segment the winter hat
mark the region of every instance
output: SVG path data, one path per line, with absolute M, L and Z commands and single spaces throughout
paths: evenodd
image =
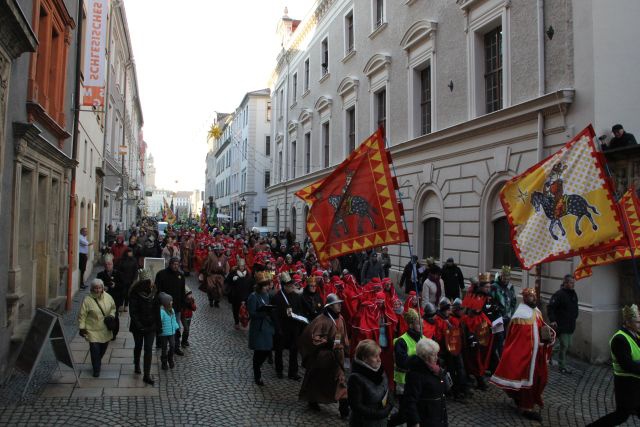
M 164 292 L 161 292 L 158 297 L 161 304 L 165 305 L 166 304 L 173 301 L 173 300 L 172 296 Z
M 405 321 L 409 324 L 417 322 L 419 320 L 419 316 L 417 312 L 414 309 L 410 308 L 403 315 Z

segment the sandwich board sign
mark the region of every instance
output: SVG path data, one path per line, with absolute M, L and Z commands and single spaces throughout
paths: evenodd
M 29 376 L 23 392 L 23 396 L 25 395 L 36 368 L 41 358 L 46 342 L 49 341 L 52 347 L 56 360 L 64 364 L 73 369 L 76 380 L 78 383 L 78 375 L 75 368 L 71 352 L 62 325 L 60 316 L 56 313 L 48 309 L 38 308 L 32 322 L 19 355 L 16 361 L 15 367 L 25 373 Z

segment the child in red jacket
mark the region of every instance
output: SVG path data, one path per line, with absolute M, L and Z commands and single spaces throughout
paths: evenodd
M 194 297 L 191 290 L 186 286 L 185 301 L 185 305 L 182 310 L 181 314 L 181 318 L 183 329 L 181 346 L 184 348 L 190 346 L 188 341 L 191 322 L 193 315 L 193 313 L 196 309 L 196 305 Z

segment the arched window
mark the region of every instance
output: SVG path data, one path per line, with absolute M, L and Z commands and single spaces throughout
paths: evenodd
M 275 213 L 276 219 L 276 231 L 279 232 L 280 230 L 280 213 L 278 207 L 276 210 L 276 215 Z
M 423 235 L 423 258 L 432 257 L 435 259 L 440 259 L 440 253 L 441 243 L 440 239 L 441 221 L 437 218 L 432 217 L 422 221 Z
M 509 265 L 513 268 L 519 269 L 520 265 L 512 245 L 510 237 L 510 228 L 507 218 L 503 216 L 493 221 L 493 258 L 492 267 L 498 269 L 505 265 Z

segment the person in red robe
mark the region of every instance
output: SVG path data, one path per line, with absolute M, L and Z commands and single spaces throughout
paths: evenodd
M 491 283 L 491 273 L 484 273 L 479 276 L 477 283 L 472 283 L 470 288 L 462 302 L 462 307 L 466 308 L 466 314 L 462 319 L 465 328 L 467 332 L 467 343 L 464 356 L 465 366 L 469 375 L 475 377 L 477 390 L 485 391 L 488 389 L 485 378 L 485 373 L 489 367 L 493 342 L 493 336 L 491 332 L 491 321 L 484 311 L 486 306 L 490 305 L 489 295 Z
M 436 328 L 437 327 L 435 317 L 437 311 L 435 307 L 432 303 L 428 302 L 424 308 L 423 321 L 423 326 L 422 334 L 427 338 L 435 340 Z
M 513 399 L 520 413 L 526 418 L 542 422 L 541 414 L 534 411 L 535 405 L 543 407 L 542 394 L 547 383 L 548 375 L 548 366 L 555 337 L 552 329 L 543 321 L 543 317 L 540 311 L 536 306 L 537 300 L 534 288 L 527 288 L 523 290 L 523 302 L 519 305 L 511 319 L 501 359 L 490 382 L 505 391 L 507 395 Z

